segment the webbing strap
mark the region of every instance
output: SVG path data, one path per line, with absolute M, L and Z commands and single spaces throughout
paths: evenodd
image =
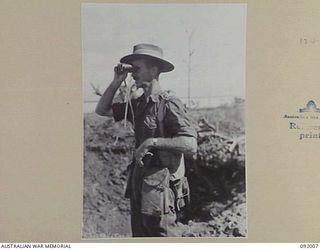
M 157 112 L 157 117 L 159 125 L 159 133 L 160 137 L 165 137 L 164 128 L 163 119 L 164 121 L 165 113 L 165 102 L 166 100 L 162 98 L 161 97 L 159 104 Z

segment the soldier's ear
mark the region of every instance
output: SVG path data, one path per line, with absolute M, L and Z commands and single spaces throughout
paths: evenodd
M 151 75 L 155 78 L 157 78 L 159 75 L 159 68 L 156 66 L 152 66 L 151 69 Z

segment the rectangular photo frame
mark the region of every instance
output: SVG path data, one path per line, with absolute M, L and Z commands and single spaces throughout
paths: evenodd
M 83 222 L 82 235 L 83 239 L 93 239 L 167 236 L 188 237 L 248 237 L 247 227 L 245 125 L 246 4 L 105 4 L 82 3 L 82 51 L 84 126 Z M 136 222 L 132 218 L 134 213 L 129 199 L 125 198 L 125 190 L 128 189 L 129 169 L 137 149 L 137 128 L 133 125 L 135 118 L 129 116 L 137 112 L 134 108 L 134 96 L 146 95 L 146 89 L 136 88 L 137 77 L 128 70 L 128 76 L 114 95 L 113 103 L 122 103 L 125 107 L 125 119 L 121 121 L 97 112 L 109 83 L 114 82 L 114 67 L 126 56 L 138 55 L 151 53 L 149 44 L 160 48 L 161 54 L 151 54 L 173 65 L 174 70 L 159 75 L 159 84 L 162 90 L 171 90 L 170 94 L 179 100 L 182 110 L 186 110 L 189 124 L 196 131 L 197 151 L 192 157 L 184 156 L 185 176 L 189 187 L 184 189 L 185 198 L 179 201 L 183 208 L 177 210 L 177 190 L 174 196 L 174 208 L 176 217 L 173 234 L 155 232 L 135 235 Z M 177 119 L 185 119 L 178 111 Z M 171 136 L 172 140 L 179 138 L 176 134 Z

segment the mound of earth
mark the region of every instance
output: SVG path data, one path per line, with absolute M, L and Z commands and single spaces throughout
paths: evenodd
M 83 237 L 88 238 L 123 237 L 131 235 L 130 230 L 129 201 L 124 198 L 124 192 L 127 176 L 127 171 L 126 167 L 130 163 L 132 156 L 134 140 L 131 129 L 125 129 L 119 124 L 114 123 L 112 119 L 99 117 L 94 114 L 89 114 L 85 116 L 84 127 L 84 178 L 83 211 L 84 215 L 83 220 Z

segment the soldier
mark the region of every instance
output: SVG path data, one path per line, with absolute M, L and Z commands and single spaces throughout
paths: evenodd
M 184 105 L 178 98 L 166 91 L 162 91 L 159 84 L 159 77 L 160 73 L 173 71 L 174 67 L 171 63 L 162 58 L 163 54 L 162 49 L 152 44 L 139 44 L 133 47 L 133 53 L 122 58 L 116 67 L 113 80 L 102 96 L 96 108 L 96 114 L 104 116 L 113 116 L 116 122 L 126 118 L 134 124 L 136 146 L 133 164 L 131 164 L 126 194 L 130 198 L 131 210 L 131 225 L 133 237 L 155 237 L 180 236 L 177 229 L 177 212 L 185 205 L 188 194 L 188 186 L 185 176 L 184 155 L 194 155 L 197 149 L 196 132 L 190 121 Z M 115 93 L 127 76 L 129 71 L 132 75 L 137 89 L 142 88 L 144 93 L 139 97 L 131 101 L 131 109 L 124 103 L 112 103 Z M 124 64 L 131 65 L 128 69 Z

